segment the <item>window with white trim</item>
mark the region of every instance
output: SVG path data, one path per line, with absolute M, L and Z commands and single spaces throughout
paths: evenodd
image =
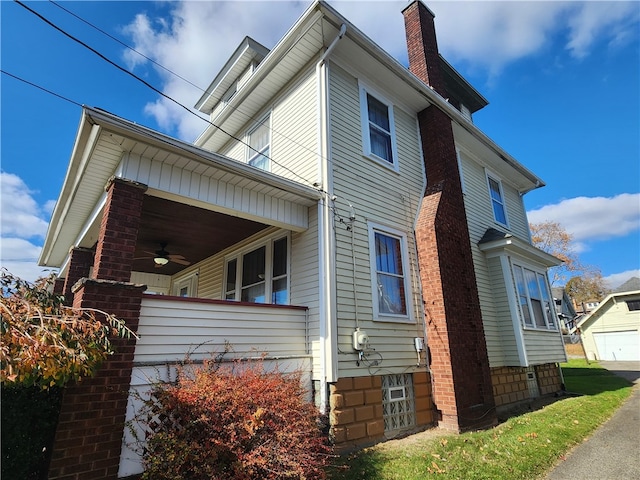
M 172 292 L 173 295 L 183 297 L 195 297 L 197 294 L 197 286 L 198 272 L 194 271 L 182 276 L 177 278 L 173 281 Z
M 518 301 L 518 308 L 522 324 L 528 328 L 556 330 L 557 326 L 555 318 L 555 309 L 552 303 L 547 280 L 546 274 L 538 272 L 520 265 L 513 264 L 513 271 Z
M 289 279 L 288 236 L 269 240 L 261 245 L 250 249 L 235 256 L 228 257 L 226 261 L 224 299 L 229 300 L 257 303 L 289 304 Z
M 490 197 L 495 221 L 504 226 L 508 226 L 505 202 L 501 180 L 487 172 L 487 180 Z
M 255 167 L 268 171 L 270 171 L 270 142 L 271 138 L 270 131 L 270 116 L 267 116 L 247 134 L 247 143 L 249 147 L 247 149 L 247 163 Z
M 395 141 L 395 131 L 392 104 L 378 95 L 372 93 L 360 85 L 361 116 L 362 120 L 362 135 L 364 154 L 394 169 L 397 169 L 397 155 Z
M 374 319 L 386 321 L 410 321 L 410 308 L 408 294 L 408 272 L 406 242 L 406 236 L 398 232 L 391 231 L 370 224 L 369 228 L 372 280 L 372 290 L 374 313 Z

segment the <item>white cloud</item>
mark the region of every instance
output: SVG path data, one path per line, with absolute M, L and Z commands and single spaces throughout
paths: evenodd
M 566 47 L 574 57 L 585 57 L 595 43 L 605 37 L 611 44 L 620 43 L 632 36 L 639 22 L 637 5 L 633 2 L 579 2 L 451 1 L 447 2 L 429 1 L 428 5 L 436 15 L 436 26 L 440 50 L 450 60 L 487 73 L 489 77 L 494 77 L 509 63 L 529 56 L 548 46 L 552 38 L 564 38 Z M 178 2 L 172 6 L 170 16 L 162 18 L 139 13 L 123 30 L 133 41 L 134 47 L 145 55 L 204 89 L 247 34 L 270 49 L 312 2 L 266 1 L 240 1 Z M 330 1 L 333 7 L 382 47 L 406 64 L 406 49 L 402 9 L 407 5 L 407 1 L 360 1 Z M 165 131 L 177 130 L 178 137 L 191 141 L 204 130 L 205 123 L 166 99 L 161 98 L 145 107 L 145 112 L 153 117 Z M 154 67 L 163 78 L 163 92 L 190 108 L 200 96 L 201 91 L 164 70 Z M 130 67 L 139 68 L 149 62 L 129 50 L 123 53 Z
M 4 172 L 0 172 L 0 190 L 2 194 L 0 197 L 1 234 L 3 237 L 8 235 L 17 236 L 24 238 L 43 237 L 46 233 L 48 223 L 43 218 L 45 212 L 40 208 L 35 200 L 32 196 L 32 192 L 27 186 L 21 178 L 16 175 Z
M 609 275 L 603 278 L 608 288 L 614 289 L 620 286 L 625 282 L 633 277 L 640 277 L 640 269 L 635 269 Z
M 0 254 L 0 266 L 5 268 L 13 274 L 25 280 L 32 281 L 46 273 L 45 269 L 36 265 L 42 247 L 37 245 L 37 241 L 43 239 L 47 229 L 48 224 L 44 217 L 50 214 L 55 202 L 49 201 L 41 208 L 31 194 L 33 193 L 19 176 L 5 172 L 0 172 L 0 215 L 1 219 Z
M 558 203 L 542 207 L 528 212 L 529 221 L 533 223 L 540 223 L 546 221 L 553 221 L 561 224 L 568 233 L 572 234 L 575 241 L 579 243 L 591 240 L 602 240 L 617 237 L 623 237 L 640 229 L 640 194 L 629 194 L 625 193 L 611 197 L 579 197 L 563 200 Z

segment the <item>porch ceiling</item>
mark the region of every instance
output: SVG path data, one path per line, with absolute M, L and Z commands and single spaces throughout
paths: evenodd
M 186 266 L 171 262 L 162 267 L 157 268 L 148 252 L 152 253 L 160 249 L 160 243 L 167 243 L 166 250 L 170 253 L 184 256 L 187 261 L 194 264 L 266 228 L 264 224 L 152 196 L 146 195 L 144 199 L 141 221 L 135 255 L 133 271 L 172 275 L 182 270 Z

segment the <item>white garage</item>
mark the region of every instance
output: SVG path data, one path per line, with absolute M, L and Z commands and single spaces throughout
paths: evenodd
M 621 361 L 640 361 L 640 290 L 614 293 L 609 295 L 599 304 L 597 308 L 579 322 L 578 327 L 581 332 L 582 339 L 588 358 L 592 360 Z
M 635 361 L 640 360 L 640 333 L 637 331 L 623 331 L 619 332 L 594 332 L 593 335 L 597 352 L 598 359 L 612 361 Z

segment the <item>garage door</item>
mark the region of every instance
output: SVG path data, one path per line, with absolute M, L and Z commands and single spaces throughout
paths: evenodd
M 620 332 L 593 333 L 594 340 L 598 351 L 598 357 L 600 360 L 621 361 L 636 361 L 640 360 L 640 335 L 638 331 L 622 331 Z

